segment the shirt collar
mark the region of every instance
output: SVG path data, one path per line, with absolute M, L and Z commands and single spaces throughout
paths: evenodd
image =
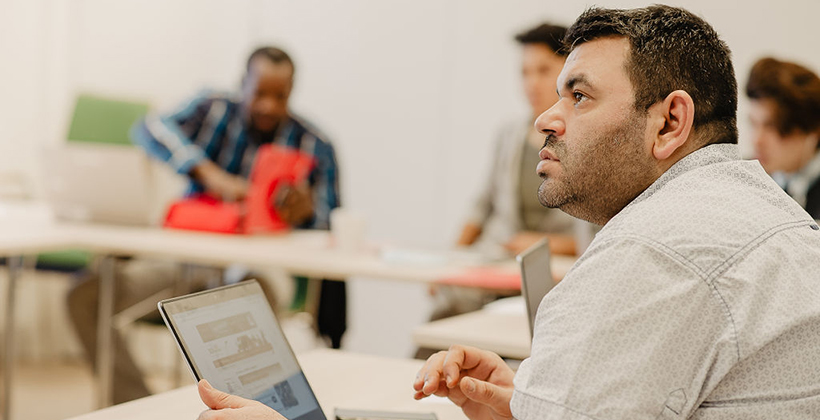
M 714 144 L 703 147 L 689 154 L 678 161 L 637 197 L 624 208 L 619 214 L 628 208 L 647 199 L 664 186 L 674 179 L 692 170 L 709 165 L 737 160 L 740 160 L 740 154 L 738 145 L 722 143 L 720 144 Z

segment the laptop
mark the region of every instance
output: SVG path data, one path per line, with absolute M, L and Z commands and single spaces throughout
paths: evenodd
M 206 379 L 217 389 L 261 402 L 291 420 L 327 420 L 259 284 L 254 279 L 231 285 L 158 302 L 159 311 L 177 343 L 188 366 L 196 380 Z M 436 420 L 435 413 L 401 413 L 336 409 L 336 419 L 376 419 Z
M 548 239 L 544 238 L 520 254 L 516 256 L 521 272 L 521 284 L 527 312 L 531 338 L 533 333 L 535 320 L 538 308 L 545 295 L 556 285 L 552 275 L 550 263 L 551 256 Z
M 131 225 L 150 225 L 156 218 L 149 160 L 142 150 L 133 146 L 110 144 L 72 142 L 43 151 L 43 181 L 46 197 L 57 219 L 75 222 L 92 222 Z

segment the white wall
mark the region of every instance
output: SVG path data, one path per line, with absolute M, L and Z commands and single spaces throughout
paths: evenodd
M 197 89 L 208 86 L 230 90 L 238 84 L 245 55 L 257 44 L 276 43 L 291 51 L 299 69 L 293 107 L 328 132 L 340 153 L 344 202 L 369 218 L 371 235 L 379 239 L 441 247 L 452 241 L 469 203 L 485 176 L 492 134 L 500 122 L 525 111 L 517 80 L 517 48 L 511 37 L 519 30 L 547 18 L 567 24 L 585 8 L 583 2 L 430 0 L 272 1 L 166 0 L 5 0 L 0 21 L 0 51 L 5 63 L 0 69 L 3 101 L 0 106 L 0 171 L 33 171 L 39 146 L 59 140 L 65 131 L 74 96 L 79 90 L 148 100 L 160 109 L 170 109 Z M 741 84 L 755 58 L 770 53 L 820 68 L 820 55 L 813 54 L 816 32 L 813 18 L 820 10 L 820 3 L 812 1 L 747 1 L 741 9 L 726 2 L 710 0 L 677 1 L 711 21 L 732 47 Z M 634 1 L 598 1 L 603 6 L 629 7 L 646 4 Z M 746 125 L 741 107 L 741 129 Z
M 37 149 L 64 136 L 75 93 L 82 91 L 145 99 L 166 111 L 201 87 L 232 88 L 238 85 L 247 52 L 260 43 L 280 44 L 292 53 L 297 65 L 297 84 L 292 100 L 293 108 L 314 121 L 332 137 L 340 157 L 344 204 L 367 216 L 371 236 L 382 241 L 439 247 L 452 243 L 471 200 L 486 177 L 493 131 L 503 121 L 527 110 L 518 85 L 518 49 L 511 37 L 518 31 L 546 19 L 568 24 L 586 7 L 585 2 L 433 0 L 234 0 L 3 0 L 0 25 L 0 172 L 36 173 Z M 798 61 L 820 71 L 820 58 L 815 44 L 820 2 L 805 0 L 727 2 L 719 0 L 673 1 L 702 15 L 716 27 L 733 50 L 741 87 L 751 63 L 764 53 Z M 649 2 L 600 0 L 594 4 L 615 7 L 643 6 Z M 402 294 L 387 296 L 363 296 L 362 301 L 402 298 Z M 740 102 L 741 137 L 745 127 L 745 100 Z

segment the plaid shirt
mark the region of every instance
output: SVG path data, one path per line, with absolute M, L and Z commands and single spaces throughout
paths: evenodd
M 131 136 L 134 142 L 140 145 L 153 157 L 167 163 L 180 174 L 188 175 L 195 166 L 205 159 L 209 159 L 229 173 L 245 177 L 249 176 L 255 155 L 260 145 L 270 143 L 299 150 L 314 157 L 317 163 L 309 177 L 309 183 L 312 188 L 314 205 L 314 218 L 299 228 L 325 229 L 329 228 L 329 212 L 339 206 L 338 170 L 334 149 L 310 124 L 291 114 L 280 126 L 273 138 L 258 138 L 252 133 L 242 112 L 240 101 L 227 95 L 206 91 L 197 95 L 172 114 L 166 115 L 150 114 L 132 128 Z M 187 195 L 203 192 L 203 186 L 191 178 Z

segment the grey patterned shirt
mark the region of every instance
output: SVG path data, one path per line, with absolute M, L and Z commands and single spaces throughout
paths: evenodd
M 820 419 L 820 233 L 812 218 L 779 188 L 755 161 L 740 161 L 736 145 L 712 145 L 684 157 L 602 228 L 591 245 L 563 281 L 544 298 L 538 312 L 531 357 L 523 362 L 517 374 L 511 408 L 516 419 Z

